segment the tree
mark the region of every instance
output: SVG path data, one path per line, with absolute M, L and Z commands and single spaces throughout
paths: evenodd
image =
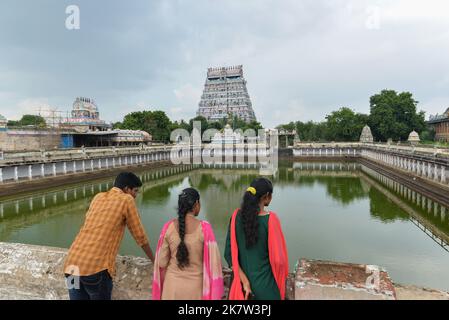
M 147 129 L 148 127 L 148 131 L 152 136 L 153 140 L 157 141 L 166 142 L 170 142 L 170 135 L 171 121 L 167 116 L 164 111 L 150 111 L 148 115 L 145 119 L 145 125 Z
M 140 111 L 136 112 L 132 112 L 126 115 L 125 116 L 121 124 L 121 128 L 123 129 L 134 130 L 141 130 L 150 132 L 148 131 L 149 129 L 146 124 L 146 120 L 151 112 L 152 111 Z
M 432 142 L 432 144 L 435 140 L 435 137 L 436 133 L 434 128 L 431 126 L 430 126 L 425 129 L 425 130 L 421 132 L 420 136 L 420 140 L 423 142 Z
M 189 123 L 187 123 L 183 120 L 179 121 L 181 122 L 176 121 L 172 123 L 171 127 L 171 131 L 178 129 L 182 129 L 186 130 L 190 132 L 190 127 Z
M 408 92 L 397 93 L 393 90 L 383 90 L 380 94 L 376 94 L 370 98 L 370 110 L 369 123 L 375 140 L 381 140 L 385 141 L 391 138 L 394 140 L 407 140 L 410 132 L 414 130 L 420 133 L 426 128 L 425 119 L 425 114 L 423 111 L 417 112 L 417 107 L 418 101 L 414 100 L 412 94 Z
M 112 123 L 113 130 L 114 129 L 121 129 L 123 124 L 121 123 L 123 122 L 114 122 L 116 123 Z
M 243 130 L 244 131 L 248 129 L 252 129 L 253 130 L 258 134 L 258 130 L 264 129 L 260 122 L 258 122 L 254 120 L 253 119 L 250 123 L 246 124 Z
M 231 119 L 230 123 L 233 130 L 241 129 L 244 133 L 247 130 L 251 129 L 255 131 L 257 135 L 259 129 L 263 129 L 263 126 L 258 122 L 254 120 L 250 121 L 249 123 L 240 118 L 236 115 L 234 115 L 230 114 Z
M 330 114 L 326 116 L 326 136 L 327 140 L 334 141 L 358 141 L 362 130 L 364 126 L 368 123 L 368 117 L 367 115 L 355 113 L 354 111 L 347 107 L 343 107 L 337 111 L 334 111 Z
M 21 116 L 23 117 L 18 121 L 12 120 L 8 121 L 7 125 L 10 126 L 32 126 L 41 128 L 45 128 L 47 126 L 46 122 L 44 118 L 40 116 L 26 114 L 26 115 Z
M 7 125 L 9 127 L 21 126 L 20 125 L 20 121 L 14 120 L 8 120 Z
M 236 115 L 234 115 L 230 114 L 230 124 L 233 130 L 240 129 L 241 129 L 244 131 L 247 124 L 244 120 L 240 118 Z
M 170 131 L 172 127 L 172 124 L 170 120 L 167 116 L 164 111 L 160 111 L 143 111 L 133 112 L 126 115 L 121 123 L 120 128 L 124 129 L 133 130 L 142 130 L 147 132 L 152 135 L 153 140 L 158 141 L 165 142 L 169 142 L 170 136 Z
M 206 118 L 202 116 L 197 116 L 189 121 L 189 132 L 191 133 L 193 129 L 193 122 L 195 122 L 196 121 L 201 123 L 201 136 L 208 128 L 209 130 L 209 124 Z
M 301 122 L 302 121 L 297 121 L 295 124 L 297 133 L 301 141 L 310 142 L 322 141 L 325 140 L 326 127 L 324 122 L 318 122 L 309 121 L 305 123 Z
M 277 126 L 276 129 L 280 130 L 284 129 L 282 130 L 291 131 L 296 130 L 296 123 L 294 122 L 290 122 L 290 123 L 282 125 Z
M 225 125 L 224 122 L 220 121 L 214 121 L 209 123 L 209 128 L 218 130 L 222 130 L 223 129 Z

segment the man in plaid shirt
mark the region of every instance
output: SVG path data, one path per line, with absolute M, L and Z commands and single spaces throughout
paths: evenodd
M 111 190 L 97 194 L 92 201 L 86 215 L 85 222 L 70 248 L 64 266 L 70 300 L 110 300 L 113 286 L 112 279 L 115 275 L 115 261 L 126 226 L 137 243 L 143 250 L 151 261 L 154 262 L 154 257 L 146 234 L 139 216 L 135 201 L 139 188 L 143 184 L 136 175 L 130 172 L 122 172 L 116 177 L 114 186 Z

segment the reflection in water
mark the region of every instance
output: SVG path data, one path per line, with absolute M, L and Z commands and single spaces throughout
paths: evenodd
M 391 215 L 390 220 L 394 220 L 398 219 L 409 220 L 428 235 L 444 249 L 449 252 L 449 225 L 446 221 L 446 208 L 438 203 L 414 191 L 385 176 L 384 176 L 369 168 L 362 166 L 362 172 L 367 175 L 361 175 L 366 179 L 373 178 L 381 183 L 375 187 L 387 196 L 388 203 L 394 202 L 396 204 L 391 206 Z M 377 201 L 371 201 L 371 207 L 377 206 L 371 209 L 371 213 L 380 217 L 383 221 L 387 221 L 386 217 L 389 211 L 387 203 L 381 203 L 380 199 Z M 405 210 L 404 213 L 396 209 L 396 205 Z
M 397 220 L 408 220 L 409 218 L 408 214 L 402 210 L 398 210 L 397 205 L 390 200 L 385 201 L 385 196 L 377 190 L 373 188 L 369 193 L 370 203 L 370 212 L 373 217 L 378 219 L 384 222 L 393 222 Z
M 449 237 L 449 223 L 446 208 L 359 164 L 353 163 L 282 162 L 273 180 L 274 184 L 274 195 L 271 209 L 278 213 L 282 221 L 288 244 L 292 271 L 297 258 L 304 258 L 376 264 L 386 267 L 395 281 L 444 289 L 449 289 L 449 279 L 444 276 L 449 264 L 449 255 L 441 248 L 446 248 Z M 162 169 L 154 169 L 140 175 L 144 184 L 136 201 L 153 248 L 156 243 L 162 225 L 169 219 L 176 217 L 177 196 L 184 187 L 192 186 L 200 190 L 202 206 L 201 217 L 211 222 L 222 250 L 230 217 L 234 209 L 239 206 L 244 190 L 258 174 L 257 169 L 214 169 L 184 166 Z M 86 211 L 93 196 L 112 187 L 113 178 L 106 180 L 13 199 L 0 201 L 0 241 L 18 242 L 63 247 L 69 247 L 83 222 Z M 144 255 L 127 232 L 120 250 L 120 254 Z

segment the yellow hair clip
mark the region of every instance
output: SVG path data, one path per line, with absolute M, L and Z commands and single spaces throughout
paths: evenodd
M 256 189 L 254 187 L 250 187 L 245 191 L 248 191 L 249 192 L 255 196 L 256 194 Z

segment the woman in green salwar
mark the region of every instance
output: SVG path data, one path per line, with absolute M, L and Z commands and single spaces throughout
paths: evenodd
M 228 228 L 225 250 L 225 258 L 229 266 L 233 269 L 233 252 L 238 252 L 238 260 L 234 256 L 234 262 L 238 264 L 237 268 L 238 272 L 233 274 L 240 279 L 244 299 L 250 298 L 257 300 L 276 300 L 283 299 L 286 291 L 279 289 L 284 287 L 284 275 L 288 270 L 288 262 L 286 254 L 285 242 L 280 225 L 275 223 L 277 221 L 276 213 L 265 211 L 265 207 L 269 205 L 272 199 L 273 185 L 267 178 L 258 178 L 253 181 L 245 193 L 241 207 L 235 211 L 233 216 L 235 225 L 234 250 L 231 230 L 232 218 Z M 236 290 L 231 290 L 230 299 L 239 299 L 239 295 L 235 294 Z M 269 243 L 274 242 L 281 243 L 279 250 Z M 278 264 L 280 260 L 281 269 L 272 266 Z M 271 228 L 269 228 L 270 214 L 272 219 Z M 269 240 L 269 230 L 273 230 L 271 236 Z M 272 270 L 276 270 L 276 277 Z

